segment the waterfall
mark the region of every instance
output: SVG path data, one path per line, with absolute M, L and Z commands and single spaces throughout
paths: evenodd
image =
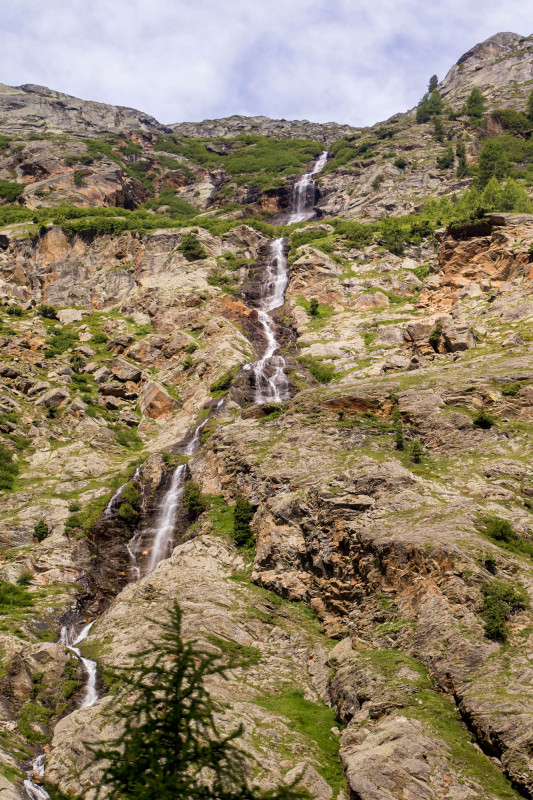
M 156 523 L 150 560 L 147 567 L 147 572 L 151 572 L 159 562 L 169 556 L 173 540 L 174 531 L 178 509 L 181 505 L 184 491 L 186 470 L 186 465 L 180 465 L 174 471 L 169 488 L 163 498 L 159 515 Z
M 91 707 L 98 699 L 98 694 L 96 688 L 97 666 L 95 661 L 83 657 L 77 645 L 86 639 L 95 621 L 85 624 L 78 636 L 73 626 L 65 626 L 61 629 L 60 642 L 73 652 L 82 663 L 88 675 L 84 696 L 80 708 Z
M 328 156 L 327 150 L 320 155 L 311 171 L 301 176 L 296 182 L 293 187 L 292 208 L 292 212 L 289 220 L 289 224 L 308 220 L 312 218 L 314 214 L 315 194 L 315 183 L 314 176 L 320 172 L 326 164 Z
M 287 399 L 289 386 L 285 371 L 285 359 L 275 352 L 279 349 L 274 321 L 268 312 L 282 306 L 284 302 L 284 294 L 288 281 L 288 270 L 284 247 L 285 242 L 283 238 L 272 240 L 269 247 L 270 251 L 266 266 L 266 276 L 260 287 L 261 293 L 259 300 L 258 318 L 266 343 L 266 350 L 261 359 L 255 362 L 251 367 L 255 378 L 256 394 L 255 403 L 281 402 Z
M 33 782 L 31 778 L 43 778 L 45 773 L 44 762 L 47 755 L 43 753 L 33 759 L 30 771 L 27 773 L 27 777 L 24 781 L 24 787 L 30 800 L 47 800 L 50 796 L 43 787 Z
M 252 370 L 255 380 L 255 403 L 260 404 L 274 402 L 282 402 L 289 397 L 289 383 L 285 372 L 286 360 L 277 352 L 280 346 L 276 336 L 276 327 L 270 312 L 284 305 L 284 295 L 289 278 L 284 238 L 279 238 L 270 242 L 268 259 L 266 265 L 266 276 L 260 287 L 259 307 L 257 311 L 258 321 L 266 342 L 266 349 L 262 358 L 246 368 Z M 310 172 L 303 174 L 293 186 L 292 210 L 289 223 L 304 221 L 312 218 L 314 214 L 315 190 L 315 181 L 314 176 L 322 170 L 327 160 L 328 154 L 327 149 L 319 157 Z

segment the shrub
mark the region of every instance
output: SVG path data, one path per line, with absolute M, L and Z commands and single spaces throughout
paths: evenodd
M 27 570 L 23 570 L 18 577 L 16 582 L 17 586 L 25 587 L 30 584 L 33 578 L 33 574 Z
M 483 429 L 490 429 L 495 423 L 494 418 L 490 415 L 483 409 L 474 416 L 473 421 L 474 426 Z
M 190 342 L 186 347 L 185 349 L 187 354 L 191 354 L 198 350 L 198 346 L 194 342 Z
M 83 357 L 78 353 L 72 353 L 69 359 L 69 362 L 71 367 L 75 373 L 79 374 L 83 368 L 85 363 Z
M 405 157 L 401 156 L 401 157 L 396 158 L 394 162 L 393 161 L 394 166 L 401 170 L 405 169 L 406 165 L 407 165 L 407 161 Z
M 250 523 L 255 513 L 256 509 L 245 497 L 238 495 L 236 501 L 233 511 L 233 534 L 235 542 L 238 547 L 248 547 L 254 544 L 253 534 L 250 525 Z
M 86 514 L 83 512 L 78 512 L 70 515 L 67 519 L 65 523 L 65 531 L 69 531 L 78 528 L 83 528 L 85 524 L 86 520 Z
M 78 171 L 73 172 L 73 182 L 75 187 L 79 188 L 84 186 L 85 184 L 84 178 L 86 173 L 82 170 Z
M 309 312 L 311 316 L 318 316 L 319 310 L 319 304 L 317 299 L 315 298 L 311 298 L 309 305 Z
M 115 429 L 117 443 L 122 446 L 128 448 L 136 448 L 142 444 L 140 437 L 135 427 L 130 428 L 127 426 L 117 426 Z
M 12 182 L 7 180 L 0 179 L 0 197 L 5 200 L 9 202 L 13 202 L 23 193 L 24 189 L 24 185 L 16 182 Z
M 118 514 L 119 518 L 126 522 L 132 522 L 137 519 L 138 513 L 136 509 L 128 502 L 122 502 L 119 507 Z
M 24 312 L 22 308 L 18 305 L 11 305 L 6 308 L 6 313 L 11 316 L 20 317 L 22 317 Z
M 367 224 L 363 224 L 358 221 L 348 221 L 336 222 L 335 227 L 336 233 L 343 235 L 350 244 L 359 247 L 363 247 L 371 243 L 373 239 L 373 229 L 371 225 Z
M 455 157 L 453 149 L 450 145 L 443 151 L 442 155 L 438 156 L 436 160 L 436 164 L 439 169 L 447 169 L 454 166 L 455 161 Z
M 81 508 L 80 504 L 76 501 L 72 501 L 74 502 L 69 503 L 68 509 L 70 513 L 74 513 L 79 511 Z
M 91 342 L 95 344 L 103 344 L 107 342 L 108 341 L 108 337 L 105 333 L 101 331 L 96 331 L 91 338 Z
M 443 142 L 445 133 L 443 124 L 441 119 L 438 115 L 434 119 L 434 127 L 433 136 L 437 142 Z
M 37 311 L 40 316 L 44 318 L 53 320 L 57 320 L 58 318 L 56 310 L 53 306 L 42 303 L 37 307 Z
M 336 376 L 334 364 L 322 362 L 312 356 L 305 356 L 298 359 L 313 377 L 321 383 L 326 384 L 331 382 Z
M 191 354 L 187 354 L 184 359 L 183 364 L 183 369 L 186 370 L 190 369 L 193 365 L 193 360 Z
M 18 473 L 18 464 L 14 461 L 12 452 L 2 444 L 0 442 L 0 491 L 9 491 L 13 488 L 16 477 Z
M 187 261 L 191 262 L 202 259 L 207 258 L 207 253 L 195 234 L 192 231 L 184 235 L 179 247 L 177 248 L 185 257 Z
M 510 108 L 503 109 L 497 109 L 491 112 L 491 117 L 500 124 L 504 130 L 508 130 L 515 134 L 525 134 L 531 130 L 532 123 L 525 114 L 516 111 Z
M 442 333 L 442 323 L 437 323 L 432 330 L 429 337 L 429 342 L 433 349 L 437 352 L 439 346 L 440 340 Z
M 36 539 L 40 542 L 44 540 L 48 536 L 50 532 L 48 525 L 44 521 L 43 519 L 40 519 L 34 527 L 34 535 Z
M 483 615 L 485 622 L 485 633 L 487 637 L 495 640 L 506 641 L 508 637 L 506 622 L 513 614 L 528 607 L 529 603 L 528 597 L 522 586 L 509 584 L 496 580 L 492 580 L 482 583 L 483 605 Z
M 501 390 L 503 396 L 508 396 L 515 397 L 519 395 L 521 390 L 521 385 L 517 382 L 510 383 L 504 384 Z
M 190 520 L 194 521 L 207 507 L 207 503 L 202 494 L 199 484 L 192 480 L 188 480 L 185 484 L 184 493 L 184 505 Z
M 44 352 L 45 358 L 51 358 L 55 355 L 61 354 L 75 346 L 78 341 L 78 336 L 75 332 L 71 332 L 67 330 L 56 328 L 51 328 L 46 340 L 48 346 Z
M 381 184 L 385 179 L 385 177 L 383 173 L 379 173 L 373 180 L 371 184 L 372 190 L 373 188 L 376 192 L 378 190 Z

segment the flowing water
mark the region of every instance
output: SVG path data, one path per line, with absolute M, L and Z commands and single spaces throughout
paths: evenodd
M 324 151 L 317 160 L 312 170 L 299 178 L 294 185 L 293 189 L 292 208 L 292 212 L 288 224 L 309 220 L 314 216 L 314 211 L 316 187 L 314 176 L 318 174 L 324 167 L 327 161 L 328 155 L 328 151 Z
M 24 786 L 27 794 L 30 800 L 46 800 L 50 796 L 43 787 L 33 782 L 32 778 L 43 779 L 45 772 L 44 762 L 47 755 L 43 753 L 34 759 L 30 770 L 27 774 L 27 777 L 24 781 Z
M 151 554 L 147 568 L 147 572 L 151 572 L 161 560 L 169 557 L 173 542 L 174 531 L 178 509 L 181 508 L 184 491 L 187 465 L 180 465 L 174 471 L 169 488 L 162 499 L 160 512 L 156 523 Z
M 98 700 L 98 694 L 96 689 L 97 667 L 96 662 L 90 659 L 82 657 L 80 649 L 76 646 L 86 639 L 95 621 L 86 624 L 77 635 L 75 626 L 65 626 L 61 629 L 60 642 L 73 652 L 82 663 L 87 673 L 87 680 L 84 695 L 81 703 L 80 708 L 90 707 Z
M 260 404 L 272 402 L 280 403 L 289 398 L 289 383 L 285 372 L 286 362 L 282 355 L 277 352 L 280 346 L 276 336 L 276 326 L 270 312 L 284 305 L 284 296 L 289 277 L 284 238 L 279 238 L 270 242 L 265 279 L 260 288 L 259 306 L 257 310 L 258 320 L 266 345 L 263 357 L 248 367 L 253 372 L 255 381 L 255 403 Z M 317 160 L 311 171 L 301 176 L 293 186 L 292 211 L 288 223 L 304 221 L 312 218 L 315 214 L 314 209 L 316 188 L 314 176 L 324 168 L 328 155 L 328 151 L 324 151 Z

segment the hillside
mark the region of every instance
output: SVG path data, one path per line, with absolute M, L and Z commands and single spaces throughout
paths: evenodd
M 217 722 L 227 732 L 242 723 L 247 772 L 264 790 L 297 777 L 316 800 L 500 800 L 533 796 L 533 620 L 533 472 L 530 458 L 533 428 L 533 166 L 533 39 L 501 32 L 473 48 L 424 94 L 418 107 L 369 128 L 242 116 L 165 126 L 136 110 L 78 100 L 42 87 L 0 87 L 0 709 L 0 786 L 7 800 L 44 800 L 43 779 L 72 796 L 89 797 L 100 776 L 87 746 L 114 734 L 112 669 L 134 662 L 175 599 L 184 611 L 184 632 L 232 665 L 228 681 L 209 680 Z

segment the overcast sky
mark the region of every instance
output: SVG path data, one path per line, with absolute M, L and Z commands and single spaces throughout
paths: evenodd
M 437 73 L 440 80 L 466 49 L 499 31 L 511 31 L 525 35 L 532 33 L 532 0 L 313 0 L 45 0 L 2 0 L 0 10 L 0 82 L 12 85 L 39 84 L 83 98 L 141 109 L 164 123 L 200 120 L 238 114 L 368 125 L 414 106 L 422 95 L 431 74 Z

